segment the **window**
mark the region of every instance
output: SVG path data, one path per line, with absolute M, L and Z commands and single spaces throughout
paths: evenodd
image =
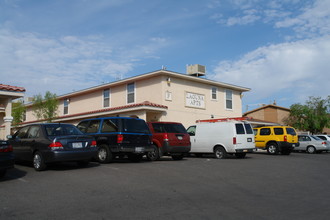
M 63 113 L 64 115 L 68 114 L 69 102 L 68 98 L 67 100 L 66 98 L 64 101 L 64 108 Z
M 23 138 L 27 138 L 27 134 L 29 127 L 28 125 L 27 127 L 25 127 L 19 130 L 17 134 L 16 133 L 16 137 Z
M 119 130 L 119 120 L 117 119 L 107 119 L 103 121 L 102 128 L 102 132 L 118 132 Z
M 211 92 L 211 99 L 213 100 L 217 100 L 217 88 L 216 87 L 212 87 Z
M 38 126 L 31 126 L 28 133 L 28 138 L 37 138 L 39 137 L 39 133 L 40 127 Z
M 261 129 L 260 130 L 260 135 L 270 135 L 271 133 L 271 132 L 270 128 L 263 128 Z
M 232 102 L 232 90 L 226 90 L 226 109 L 233 109 Z
M 245 132 L 243 124 L 235 124 L 236 129 L 236 133 L 239 134 L 245 134 Z
M 274 131 L 275 135 L 283 135 L 284 133 L 283 128 L 274 128 Z
M 131 84 L 127 84 L 127 101 L 128 105 L 130 103 L 134 103 L 135 101 L 135 83 L 129 83 Z
M 190 136 L 195 136 L 196 130 L 196 126 L 190 126 L 187 130 L 187 131 Z
M 89 126 L 88 125 L 86 133 L 97 133 L 99 128 L 100 122 L 100 120 L 91 120 Z
M 110 89 L 106 89 L 104 90 L 103 91 L 103 107 L 110 107 Z
M 253 131 L 251 125 L 247 123 L 244 123 L 245 129 L 247 134 L 253 134 Z

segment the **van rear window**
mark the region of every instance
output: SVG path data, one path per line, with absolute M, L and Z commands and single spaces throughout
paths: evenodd
M 247 134 L 253 134 L 253 131 L 251 125 L 247 123 L 244 123 L 245 129 Z
M 243 124 L 235 124 L 236 130 L 236 134 L 245 134 L 245 132 Z

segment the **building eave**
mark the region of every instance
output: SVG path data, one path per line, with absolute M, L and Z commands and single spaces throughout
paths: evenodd
M 98 90 L 107 88 L 132 82 L 141 80 L 152 77 L 157 75 L 161 75 L 173 77 L 177 77 L 183 79 L 212 85 L 226 88 L 236 90 L 242 92 L 246 92 L 252 90 L 249 88 L 243 87 L 231 84 L 220 82 L 198 77 L 166 70 L 159 70 L 155 71 L 139 75 L 116 81 L 108 83 L 103 84 L 96 86 L 81 90 L 58 96 L 58 99 L 63 99 L 91 92 Z

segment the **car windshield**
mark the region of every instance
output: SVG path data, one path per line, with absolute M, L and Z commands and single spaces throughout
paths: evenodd
M 296 135 L 296 133 L 294 129 L 292 128 L 286 128 L 287 134 L 294 135 Z
M 46 130 L 47 136 L 58 136 L 75 135 L 81 135 L 82 133 L 80 130 L 73 125 L 65 124 L 49 124 L 44 126 Z

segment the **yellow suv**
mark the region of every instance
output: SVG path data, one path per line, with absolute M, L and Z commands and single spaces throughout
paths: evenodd
M 280 153 L 284 155 L 289 155 L 295 147 L 299 146 L 298 137 L 298 136 L 294 128 L 289 126 L 263 126 L 265 127 L 260 127 L 254 128 L 256 149 L 260 149 L 267 150 L 268 153 L 274 155 Z

